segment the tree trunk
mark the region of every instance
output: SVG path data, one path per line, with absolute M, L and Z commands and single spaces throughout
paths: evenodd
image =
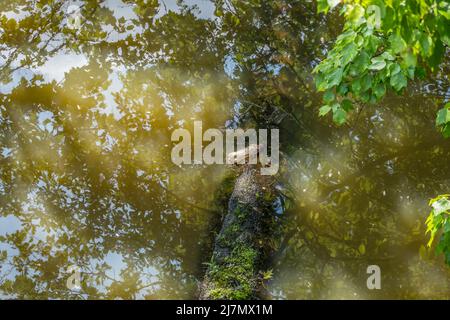
M 225 299 L 254 299 L 261 298 L 262 268 L 268 252 L 267 247 L 267 239 L 274 223 L 274 219 L 272 207 L 273 198 L 270 190 L 268 181 L 270 177 L 258 175 L 259 171 L 255 166 L 246 165 L 235 183 L 234 189 L 228 203 L 228 210 L 224 218 L 221 229 L 216 238 L 213 253 L 200 289 L 199 298 L 204 300 Z

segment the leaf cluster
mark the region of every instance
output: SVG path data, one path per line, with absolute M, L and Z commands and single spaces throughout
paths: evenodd
M 375 103 L 382 99 L 389 90 L 399 93 L 408 85 L 408 81 L 424 77 L 428 71 L 435 71 L 440 63 L 450 42 L 450 2 L 440 0 L 344 0 L 339 12 L 345 17 L 344 29 L 325 59 L 314 68 L 316 86 L 318 90 L 324 92 L 323 97 L 324 104 L 320 109 L 319 113 L 321 117 L 332 111 L 334 122 L 340 125 L 346 122 L 348 112 L 352 110 L 355 102 Z M 439 111 L 437 124 L 446 137 L 450 136 L 448 106 Z M 318 11 L 325 13 L 339 5 L 340 1 L 318 0 Z

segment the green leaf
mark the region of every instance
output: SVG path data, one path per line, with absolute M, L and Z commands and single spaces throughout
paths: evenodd
M 317 12 L 320 13 L 322 12 L 327 13 L 329 9 L 329 6 L 327 0 L 317 0 Z
M 358 49 L 355 43 L 354 44 L 353 42 L 347 45 L 346 45 L 342 51 L 342 55 L 341 62 L 343 66 L 347 65 L 350 62 L 355 58 L 358 53 Z
M 343 73 L 343 68 L 338 68 L 330 74 L 328 78 L 327 76 L 328 84 L 328 88 L 339 85 L 342 79 Z
M 325 79 L 325 76 L 321 73 L 319 73 L 315 78 L 315 84 L 318 91 L 322 91 L 326 89 L 327 85 L 328 85 Z
M 367 68 L 370 62 L 370 57 L 366 51 L 361 51 L 359 55 L 354 59 L 352 66 L 355 71 L 355 76 L 360 73 L 364 72 Z
M 332 9 L 337 6 L 340 2 L 342 0 L 327 0 L 327 3 L 330 8 L 331 9 Z
M 355 80 L 354 79 L 351 86 L 352 90 L 352 92 L 358 95 L 359 95 L 359 94 L 361 90 L 361 79 L 359 78 Z
M 324 93 L 323 98 L 323 99 L 325 103 L 329 103 L 333 101 L 335 99 L 335 95 L 332 90 L 328 90 Z
M 341 108 L 339 108 L 333 112 L 333 120 L 337 125 L 341 125 L 345 123 L 346 121 L 347 116 L 347 112 Z
M 319 116 L 324 116 L 330 112 L 332 108 L 328 105 L 326 105 L 322 106 L 319 110 Z
M 390 54 L 390 53 L 386 51 L 387 52 L 383 52 L 380 57 L 385 58 L 383 59 L 391 61 L 395 60 L 395 57 Z
M 366 102 L 364 103 L 368 103 L 371 99 L 371 95 L 368 91 L 364 91 L 366 92 L 361 93 L 360 97 L 361 101 Z
M 450 210 L 450 202 L 449 200 L 445 198 L 442 198 L 438 200 L 434 202 L 433 202 L 432 206 L 434 211 L 434 215 L 436 216 L 446 212 Z
M 338 86 L 337 91 L 337 93 L 340 95 L 344 96 L 348 91 L 349 89 L 347 84 L 343 83 L 342 83 Z
M 373 92 L 375 96 L 379 99 L 384 96 L 386 92 L 386 88 L 384 84 L 383 83 L 379 83 L 373 88 Z
M 401 68 L 399 64 L 398 63 L 395 63 L 391 64 L 389 68 L 390 74 L 392 76 L 400 72 L 401 70 Z
M 392 34 L 389 38 L 389 40 L 391 47 L 395 54 L 396 53 L 400 53 L 404 51 L 407 47 L 406 43 L 402 37 L 398 34 Z
M 353 109 L 353 105 L 351 101 L 347 99 L 344 99 L 341 103 L 342 108 L 347 112 L 351 111 Z
M 376 70 L 378 71 L 384 69 L 386 66 L 386 62 L 384 58 L 382 57 L 376 57 L 371 59 L 372 64 L 369 67 L 370 70 Z
M 435 20 L 437 20 L 436 25 L 440 38 L 440 40 L 448 46 L 450 45 L 450 22 L 443 17 L 439 17 Z
M 347 16 L 347 20 L 354 25 L 357 26 L 361 25 L 365 20 L 364 17 L 365 11 L 364 9 L 361 5 L 357 4 L 355 5 L 354 5 L 348 13 Z
M 404 76 L 402 72 L 400 72 L 390 77 L 390 84 L 396 91 L 400 91 L 403 88 L 407 86 L 407 80 L 405 76 Z
M 445 124 L 447 125 L 444 125 L 442 129 L 442 133 L 445 138 L 450 138 L 450 124 Z
M 340 103 L 336 102 L 335 103 L 331 105 L 331 107 L 334 113 L 337 109 L 338 110 L 341 106 Z
M 417 57 L 414 53 L 410 52 L 406 52 L 402 54 L 402 56 L 405 66 L 405 68 L 407 68 L 411 66 L 415 67 L 417 64 Z
M 450 109 L 446 106 L 438 111 L 436 119 L 436 125 L 439 126 L 446 124 L 446 123 L 450 122 Z
M 363 92 L 368 90 L 372 85 L 372 75 L 370 74 L 366 74 L 361 80 L 361 89 Z
M 449 20 L 450 18 L 450 3 L 447 2 L 447 1 L 443 1 L 439 3 L 439 7 L 438 12 L 447 19 Z
M 427 34 L 421 34 L 420 38 L 419 39 L 420 46 L 420 50 L 423 56 L 429 56 L 432 54 L 432 50 L 431 49 L 433 45 L 433 41 L 431 37 Z
M 369 55 L 374 55 L 376 51 L 377 51 L 380 44 L 380 40 L 377 36 L 371 35 L 366 38 L 365 45 L 364 44 L 365 49 Z
M 428 60 L 431 68 L 434 72 L 437 69 L 443 58 L 445 54 L 445 48 L 442 41 L 440 39 L 436 39 L 434 47 L 432 53 Z

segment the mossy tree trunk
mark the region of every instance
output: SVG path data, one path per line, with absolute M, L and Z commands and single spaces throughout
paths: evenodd
M 214 250 L 203 281 L 200 287 L 199 298 L 204 300 L 225 299 L 256 299 L 264 297 L 262 286 L 262 276 L 265 261 L 268 255 L 268 240 L 275 224 L 273 209 L 273 194 L 269 185 L 270 178 L 259 176 L 259 169 L 247 165 L 237 179 L 228 204 L 228 210 L 224 218 L 221 229 L 215 241 Z

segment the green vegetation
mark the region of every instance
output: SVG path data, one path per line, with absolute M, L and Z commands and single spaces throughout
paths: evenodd
M 258 259 L 256 250 L 247 244 L 242 243 L 235 246 L 231 254 L 224 259 L 223 263 L 219 266 L 213 262 L 209 266 L 210 270 L 209 275 L 214 289 L 209 290 L 209 296 L 213 299 L 222 299 L 233 300 L 250 299 L 254 298 L 254 288 L 258 279 L 254 277 L 257 272 L 255 262 Z
M 326 57 L 314 70 L 317 75 L 315 80 L 317 89 L 324 92 L 323 97 L 325 105 L 320 108 L 319 115 L 324 116 L 331 111 L 336 124 L 341 125 L 346 122 L 348 113 L 354 109 L 354 105 L 360 102 L 374 104 L 378 102 L 391 90 L 399 94 L 407 87 L 408 81 L 425 77 L 428 71 L 432 72 L 437 70 L 450 44 L 450 2 L 441 0 L 391 0 L 387 1 L 377 0 L 344 0 L 340 10 L 345 19 L 343 33 L 337 37 L 335 44 Z M 450 249 L 445 221 L 440 212 L 434 210 L 427 221 L 428 229 L 431 233 L 430 246 L 438 229 L 444 226 L 444 234 L 437 250 L 445 254 L 447 263 L 449 263 Z M 436 124 L 445 138 L 450 138 L 450 101 L 437 112 Z M 318 12 L 326 12 L 337 7 L 342 1 L 318 0 Z M 445 196 L 441 196 L 431 201 L 438 204 Z
M 437 234 L 441 229 L 442 233 L 438 242 L 436 249 L 437 254 L 444 253 L 444 258 L 446 263 L 450 266 L 450 199 L 450 195 L 442 195 L 430 200 L 430 206 L 432 206 L 432 210 L 429 215 L 426 221 L 427 227 L 427 233 L 429 232 L 431 235 L 428 245 L 430 248 Z
M 439 66 L 450 43 L 450 2 L 440 0 L 368 0 L 362 1 L 344 0 L 342 6 L 338 7 L 345 20 L 344 29 L 325 59 L 315 68 L 317 89 L 324 92 L 323 99 L 326 104 L 319 109 L 321 117 L 332 111 L 334 122 L 340 125 L 346 122 L 348 112 L 354 109 L 354 104 L 359 102 L 368 103 L 375 103 L 381 100 L 389 90 L 399 93 L 407 86 L 408 81 L 425 77 L 428 70 L 435 71 Z M 450 112 L 448 104 L 438 112 L 436 123 L 445 137 L 450 137 Z M 318 12 L 326 12 L 330 9 L 334 9 L 341 1 L 318 0 Z

